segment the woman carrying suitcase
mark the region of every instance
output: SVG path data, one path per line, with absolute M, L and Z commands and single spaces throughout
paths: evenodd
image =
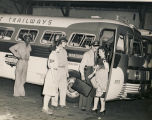
M 101 103 L 100 114 L 104 114 L 105 112 L 105 98 L 106 90 L 108 79 L 109 65 L 107 61 L 107 51 L 105 47 L 104 46 L 100 46 L 98 50 L 98 53 L 99 57 L 97 62 L 97 66 L 96 64 L 94 72 L 90 75 L 87 77 L 92 78 L 91 81 L 91 82 L 94 88 L 95 86 L 96 90 L 96 94 L 94 98 L 94 105 L 92 109 L 92 111 L 97 111 L 97 108 L 99 100 L 100 98 Z

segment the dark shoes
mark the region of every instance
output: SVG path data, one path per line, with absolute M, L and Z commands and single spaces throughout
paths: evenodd
M 105 116 L 106 112 L 106 110 L 105 110 L 101 112 L 99 112 L 99 116 Z
M 86 111 L 86 108 L 84 107 L 81 108 L 82 111 Z
M 98 111 L 96 108 L 95 110 L 91 110 L 92 113 L 97 113 Z
M 60 105 L 61 108 L 68 109 L 69 107 L 64 105 Z

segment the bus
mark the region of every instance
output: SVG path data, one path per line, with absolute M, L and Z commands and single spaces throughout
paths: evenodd
M 90 49 L 90 44 L 97 39 L 100 43 L 100 45 L 105 45 L 109 51 L 108 56 L 108 62 L 110 66 L 109 77 L 106 95 L 106 100 L 125 99 L 129 99 L 135 95 L 140 94 L 141 85 L 142 81 L 146 80 L 146 74 L 150 71 L 146 71 L 142 69 L 145 61 L 143 53 L 142 41 L 141 33 L 132 25 L 122 22 L 118 20 L 113 20 L 97 18 L 79 18 L 57 17 L 51 17 L 20 15 L 14 15 L 0 14 L 0 77 L 9 78 L 13 80 L 15 79 L 15 66 L 17 61 L 9 50 L 9 47 L 21 41 L 21 39 L 24 33 L 29 33 L 32 35 L 32 39 L 31 43 L 32 49 L 31 56 L 30 56 L 26 82 L 39 85 L 43 85 L 45 76 L 47 71 L 47 63 L 48 57 L 50 53 L 50 48 L 52 41 L 57 41 L 61 37 L 65 36 L 68 40 L 66 49 L 68 54 L 68 64 L 69 76 L 68 80 L 67 101 L 76 102 L 79 98 L 79 93 L 71 88 L 71 87 L 76 79 L 80 79 L 79 65 L 82 59 L 84 53 Z
M 152 88 L 152 31 L 150 30 L 143 29 L 139 29 L 140 33 L 141 32 L 143 47 L 143 51 L 145 58 L 144 69 L 147 71 L 149 71 L 146 75 L 147 78 L 146 81 L 143 82 L 145 82 L 142 86 L 142 93 L 146 95 L 147 96 L 149 96 L 150 92 Z

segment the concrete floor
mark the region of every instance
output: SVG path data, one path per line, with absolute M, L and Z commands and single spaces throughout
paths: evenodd
M 13 92 L 13 89 L 14 81 L 8 79 L 0 78 L 0 120 L 96 120 L 98 119 L 97 114 L 89 112 L 82 111 L 78 109 L 78 104 L 76 103 L 67 103 L 68 109 L 58 108 L 59 109 L 54 109 L 54 115 L 51 116 L 41 112 L 43 96 L 41 96 L 42 90 L 42 86 L 35 85 L 31 84 L 25 84 L 26 96 L 27 97 L 14 97 L 12 96 Z M 152 118 L 152 99 L 148 98 L 150 99 L 147 99 L 128 101 L 123 100 L 119 101 L 115 101 L 107 102 L 106 107 L 106 115 L 100 119 L 105 120 L 151 120 Z

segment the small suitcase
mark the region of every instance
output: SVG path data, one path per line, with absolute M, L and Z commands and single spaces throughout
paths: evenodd
M 85 97 L 89 97 L 88 96 L 90 93 L 92 89 L 92 87 L 86 83 L 84 83 L 86 82 L 79 79 L 76 79 L 72 87 L 70 87 L 79 93 L 85 96 Z

